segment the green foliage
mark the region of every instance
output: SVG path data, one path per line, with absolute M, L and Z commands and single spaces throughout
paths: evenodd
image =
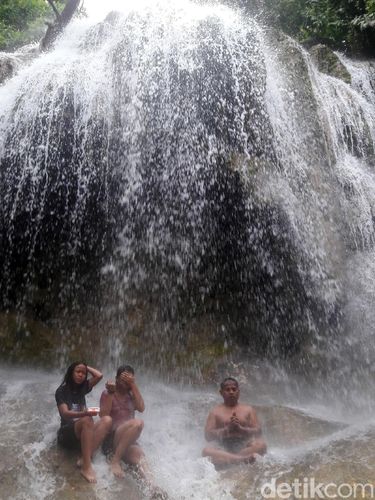
M 43 21 L 49 10 L 48 4 L 43 0 L 1 0 L 0 11 L 0 49 L 5 50 L 12 48 L 17 45 L 31 41 L 33 37 L 32 35 L 36 30 L 43 25 Z
M 40 15 L 45 13 L 47 6 L 43 0 L 3 0 L 0 6 L 0 18 L 4 24 L 16 30 L 22 30 L 26 28 L 29 22 L 34 20 Z
M 20 45 L 39 39 L 45 31 L 45 20 L 48 18 L 53 19 L 53 13 L 46 0 L 0 0 L 0 50 L 10 50 Z M 63 0 L 57 0 L 57 5 L 61 7 L 66 1 Z
M 365 4 L 366 6 L 366 12 L 362 15 L 358 16 L 352 21 L 353 25 L 358 27 L 362 30 L 371 29 L 375 29 L 375 0 L 366 0 Z
M 345 8 L 345 2 L 337 2 L 330 0 L 320 0 L 311 2 L 307 7 L 306 10 L 308 21 L 307 29 L 311 36 L 321 39 L 329 41 L 334 44 L 337 42 L 344 43 L 346 38 L 351 36 L 351 30 L 350 21 L 354 14 L 352 16 L 348 11 L 349 9 Z
M 296 37 L 301 41 L 324 42 L 336 48 L 348 48 L 352 50 L 364 50 L 371 47 L 371 34 L 363 33 L 363 29 L 375 29 L 375 0 L 264 0 L 268 15 L 279 27 L 292 36 Z
M 271 0 L 267 2 L 269 7 L 273 12 L 275 21 L 288 33 L 295 36 L 299 36 L 304 29 L 307 23 L 306 10 L 306 0 Z

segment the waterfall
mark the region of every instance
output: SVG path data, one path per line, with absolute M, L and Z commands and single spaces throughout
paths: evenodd
M 241 11 L 218 5 L 201 5 L 182 0 L 178 2 L 141 2 L 94 22 L 92 18 L 74 21 L 49 54 L 41 55 L 0 88 L 0 216 L 1 308 L 50 321 L 69 317 L 74 310 L 80 319 L 92 316 L 108 334 L 98 342 L 107 356 L 118 359 L 124 350 L 161 362 L 171 356 L 167 343 L 192 350 L 198 368 L 195 339 L 207 333 L 222 352 L 228 344 L 238 344 L 254 356 L 291 359 L 293 368 L 309 365 L 327 371 L 328 361 L 350 355 L 351 345 L 359 345 L 356 355 L 361 357 L 371 335 L 371 293 L 368 288 L 374 280 L 373 252 L 374 162 L 374 66 L 338 56 L 351 74 L 352 84 L 318 72 L 308 53 L 295 42 L 262 26 Z
M 141 442 L 158 485 L 173 499 L 230 499 L 263 498 L 260 490 L 274 478 L 289 485 L 313 477 L 316 484 L 336 484 L 374 483 L 373 340 L 375 277 L 374 242 L 375 176 L 375 64 L 335 54 L 348 73 L 346 81 L 321 72 L 311 54 L 288 36 L 259 24 L 251 13 L 212 2 L 141 0 L 134 2 L 85 0 L 88 18 L 74 19 L 49 53 L 17 58 L 16 74 L 0 87 L 0 357 L 11 363 L 0 365 L 0 423 L 2 491 L 5 497 L 19 499 L 81 497 L 107 499 L 147 497 L 127 469 L 124 482 L 113 479 L 101 452 L 94 459 L 98 485 L 85 484 L 73 467 L 74 458 L 55 446 L 59 418 L 53 395 L 62 375 L 49 368 L 80 356 L 104 370 L 104 380 L 113 376 L 116 364 L 133 362 L 147 409 Z M 211 384 L 224 374 L 237 376 L 241 385 L 241 401 L 256 405 L 269 452 L 253 464 L 218 472 L 200 452 L 205 445 L 202 431 L 209 409 L 220 401 Z M 88 404 L 97 406 L 103 384 L 88 395 Z M 41 363 L 44 371 L 28 366 L 34 361 Z

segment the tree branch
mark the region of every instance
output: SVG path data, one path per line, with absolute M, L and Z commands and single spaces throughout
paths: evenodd
M 58 21 L 60 22 L 61 20 L 60 14 L 56 6 L 55 5 L 53 0 L 47 0 L 49 4 L 53 10 L 55 14 Z
M 53 0 L 47 0 L 53 9 L 56 15 L 57 19 L 53 24 L 49 24 L 47 31 L 41 42 L 40 46 L 42 51 L 45 51 L 51 48 L 55 41 L 58 36 L 69 23 L 73 17 L 81 1 L 82 0 L 67 0 L 65 7 L 61 13 L 61 14 L 57 12 L 57 8 L 54 4 Z

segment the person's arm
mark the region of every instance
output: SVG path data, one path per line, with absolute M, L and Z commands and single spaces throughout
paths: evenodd
M 208 416 L 205 427 L 205 437 L 207 441 L 217 440 L 221 440 L 227 436 L 228 430 L 227 426 L 223 427 L 217 427 L 216 417 L 214 411 L 211 411 Z
M 255 437 L 261 435 L 261 427 L 255 411 L 253 408 L 250 408 L 247 416 L 247 420 L 246 425 L 241 425 L 239 422 L 237 417 L 232 417 L 231 421 L 236 423 L 237 428 L 244 436 L 251 437 Z
M 88 410 L 87 408 L 77 411 L 69 409 L 70 402 L 69 389 L 65 386 L 60 386 L 56 391 L 55 398 L 59 413 L 63 420 L 66 420 L 80 418 L 88 416 L 94 416 L 98 414 L 93 410 Z
M 103 377 L 103 374 L 98 370 L 89 366 L 87 366 L 87 372 L 91 374 L 91 378 L 89 380 L 88 378 L 89 387 L 90 391 L 95 385 L 97 385 Z
M 112 407 L 113 399 L 115 391 L 115 383 L 109 380 L 106 384 L 106 391 L 103 391 L 103 392 L 100 399 L 100 411 L 99 416 L 101 417 L 106 416 L 110 416 L 111 411 Z
M 137 385 L 136 386 L 135 380 L 131 386 L 131 391 L 133 398 L 135 410 L 139 411 L 139 412 L 143 413 L 145 409 L 145 404 Z
M 120 375 L 121 379 L 125 381 L 129 386 L 132 396 L 135 410 L 136 410 L 142 413 L 145 409 L 145 404 L 137 385 L 135 381 L 135 377 L 131 373 L 125 372 Z
M 93 410 L 90 410 L 86 409 L 81 411 L 77 411 L 69 410 L 67 403 L 63 403 L 57 406 L 61 417 L 65 420 L 80 418 L 87 416 L 96 416 L 97 412 Z

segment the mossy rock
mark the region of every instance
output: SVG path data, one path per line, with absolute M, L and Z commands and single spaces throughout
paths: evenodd
M 351 75 L 335 53 L 331 49 L 325 45 L 321 44 L 317 44 L 310 48 L 310 54 L 312 58 L 320 72 L 321 72 L 334 77 L 340 79 L 346 83 L 351 85 Z
M 135 364 L 138 369 L 146 370 L 151 369 L 159 373 L 163 376 L 167 374 L 168 380 L 187 380 L 191 383 L 211 382 L 216 379 L 217 366 L 225 360 L 230 350 L 225 338 L 222 327 L 223 319 L 212 314 L 199 312 L 192 317 L 181 317 L 179 321 L 171 322 L 159 317 L 151 304 L 141 299 L 127 309 L 124 315 L 124 323 L 116 326 L 107 333 L 107 337 L 113 338 L 117 345 L 121 346 L 112 362 L 116 364 L 124 361 Z
M 44 363 L 42 364 L 53 365 L 57 355 L 60 342 L 60 337 L 57 332 L 42 322 L 20 316 L 14 313 L 0 313 L 0 356 L 4 359 L 12 361 L 22 362 L 26 361 L 35 364 Z
M 257 407 L 257 411 L 262 422 L 265 436 L 269 449 L 269 453 L 264 460 L 260 459 L 252 466 L 234 467 L 223 472 L 223 479 L 229 480 L 233 483 L 232 496 L 238 500 L 244 500 L 249 498 L 262 499 L 261 488 L 273 478 L 277 479 L 276 484 L 286 483 L 290 485 L 296 480 L 303 484 L 304 479 L 314 478 L 315 484 L 321 483 L 326 485 L 333 482 L 338 485 L 343 484 L 375 484 L 374 466 L 375 462 L 374 445 L 375 434 L 373 428 L 363 434 L 353 428 L 352 434 L 345 424 L 316 418 L 294 409 L 278 406 L 280 407 Z M 274 459 L 272 455 L 279 454 L 282 449 L 283 460 Z M 273 498 L 280 499 L 284 497 L 275 495 Z M 365 498 L 370 498 L 368 489 Z M 289 498 L 298 498 L 293 495 Z M 327 495 L 319 498 L 328 498 Z M 291 448 L 295 450 L 290 453 Z
M 17 58 L 14 56 L 10 54 L 2 53 L 0 51 L 0 85 L 3 83 L 8 79 L 13 76 L 14 73 L 19 62 Z
M 302 411 L 279 405 L 281 406 L 256 406 L 256 410 L 262 422 L 263 431 L 268 441 L 272 442 L 273 446 L 297 446 L 307 442 L 327 436 L 346 427 L 346 425 L 339 422 L 331 421 L 327 421 L 307 414 Z

